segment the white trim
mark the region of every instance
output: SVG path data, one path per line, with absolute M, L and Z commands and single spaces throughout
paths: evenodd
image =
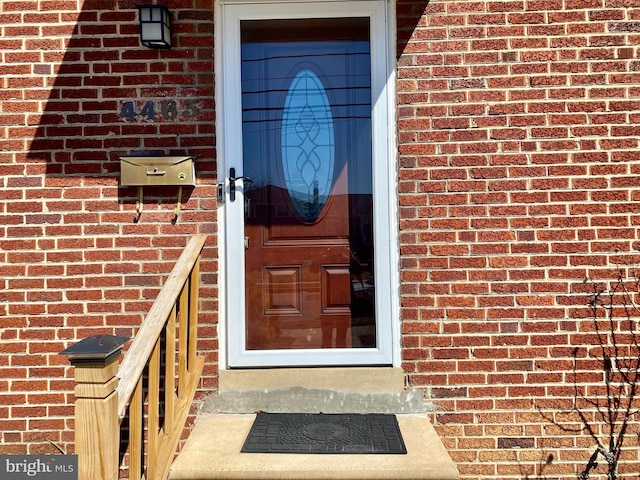
M 238 189 L 236 201 L 221 204 L 218 213 L 220 232 L 220 281 L 219 360 L 220 368 L 329 365 L 400 365 L 399 274 L 398 263 L 396 162 L 394 64 L 395 58 L 392 7 L 383 1 L 359 0 L 331 0 L 331 7 L 327 6 L 327 0 L 317 1 L 294 0 L 276 3 L 261 1 L 222 0 L 216 6 L 216 79 L 218 150 L 218 175 L 220 180 L 227 179 L 229 168 L 234 167 L 238 176 L 242 173 L 242 143 L 237 141 L 237 132 L 242 132 L 240 70 L 240 20 L 272 18 L 305 18 L 370 17 L 372 26 L 371 45 L 372 87 L 372 150 L 373 162 L 374 234 L 376 294 L 376 321 L 378 348 L 324 349 L 250 351 L 245 349 L 244 300 L 232 301 L 230 297 L 244 299 L 244 276 L 238 272 L 244 272 L 242 242 L 244 234 L 242 188 Z M 230 258 L 238 258 L 238 264 L 231 265 Z M 381 159 L 386 159 L 385 165 L 375 165 Z M 234 329 L 228 326 L 229 319 L 233 319 Z M 228 274 L 231 267 L 236 270 L 236 274 Z
M 226 273 L 227 269 L 226 254 L 226 212 L 223 203 L 219 203 L 217 211 L 218 239 L 218 318 L 217 326 L 218 344 L 218 365 L 220 370 L 225 370 L 227 366 L 227 341 L 226 300 L 228 292 L 226 286 Z M 219 53 L 220 49 L 216 48 L 214 61 L 215 75 L 215 107 L 218 112 L 224 111 L 225 106 L 224 83 L 222 71 L 222 57 Z M 225 155 L 225 140 L 217 137 L 216 141 L 217 169 L 217 181 L 224 184 L 226 190 L 226 165 L 224 161 Z M 222 27 L 222 8 L 219 2 L 214 3 L 214 43 L 216 47 L 223 44 L 221 35 Z M 216 115 L 216 134 L 220 133 L 225 131 L 224 114 Z
M 398 165 L 397 112 L 396 71 L 396 47 L 397 43 L 396 2 L 392 0 L 387 3 L 386 26 L 387 52 L 386 56 L 388 77 L 386 83 L 386 91 L 388 111 L 386 116 L 387 124 L 385 130 L 387 134 L 387 184 L 388 232 L 390 232 L 389 252 L 390 294 L 390 306 L 393 317 L 391 323 L 393 347 L 392 366 L 400 367 L 402 362 L 401 347 L 400 291 L 399 214 Z

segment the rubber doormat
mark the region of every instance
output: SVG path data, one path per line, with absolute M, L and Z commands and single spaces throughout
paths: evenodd
M 395 414 L 307 414 L 285 413 L 258 413 L 253 425 L 241 451 L 245 453 L 302 453 L 325 454 L 407 454 Z

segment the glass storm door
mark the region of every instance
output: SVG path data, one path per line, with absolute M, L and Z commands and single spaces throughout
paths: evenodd
M 372 114 L 372 57 L 370 16 L 335 16 L 331 18 L 246 18 L 238 17 L 239 102 L 237 156 L 229 159 L 229 215 L 234 216 L 236 238 L 229 237 L 230 248 L 239 258 L 228 257 L 229 268 L 236 271 L 239 292 L 230 292 L 230 301 L 244 308 L 231 309 L 243 323 L 234 331 L 234 318 L 229 317 L 230 338 L 229 361 L 231 366 L 316 365 L 380 363 L 380 346 L 386 342 L 386 331 L 377 311 L 379 287 L 374 229 Z

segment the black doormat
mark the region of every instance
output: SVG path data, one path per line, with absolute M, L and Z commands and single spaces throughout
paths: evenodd
M 245 453 L 302 453 L 325 454 L 407 454 L 395 414 L 307 414 L 285 413 L 258 413 L 253 425 L 241 451 Z

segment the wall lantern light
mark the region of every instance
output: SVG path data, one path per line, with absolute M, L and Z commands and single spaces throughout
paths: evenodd
M 143 45 L 149 48 L 164 49 L 171 48 L 171 15 L 168 9 L 165 5 L 138 5 L 140 26 L 140 38 Z

